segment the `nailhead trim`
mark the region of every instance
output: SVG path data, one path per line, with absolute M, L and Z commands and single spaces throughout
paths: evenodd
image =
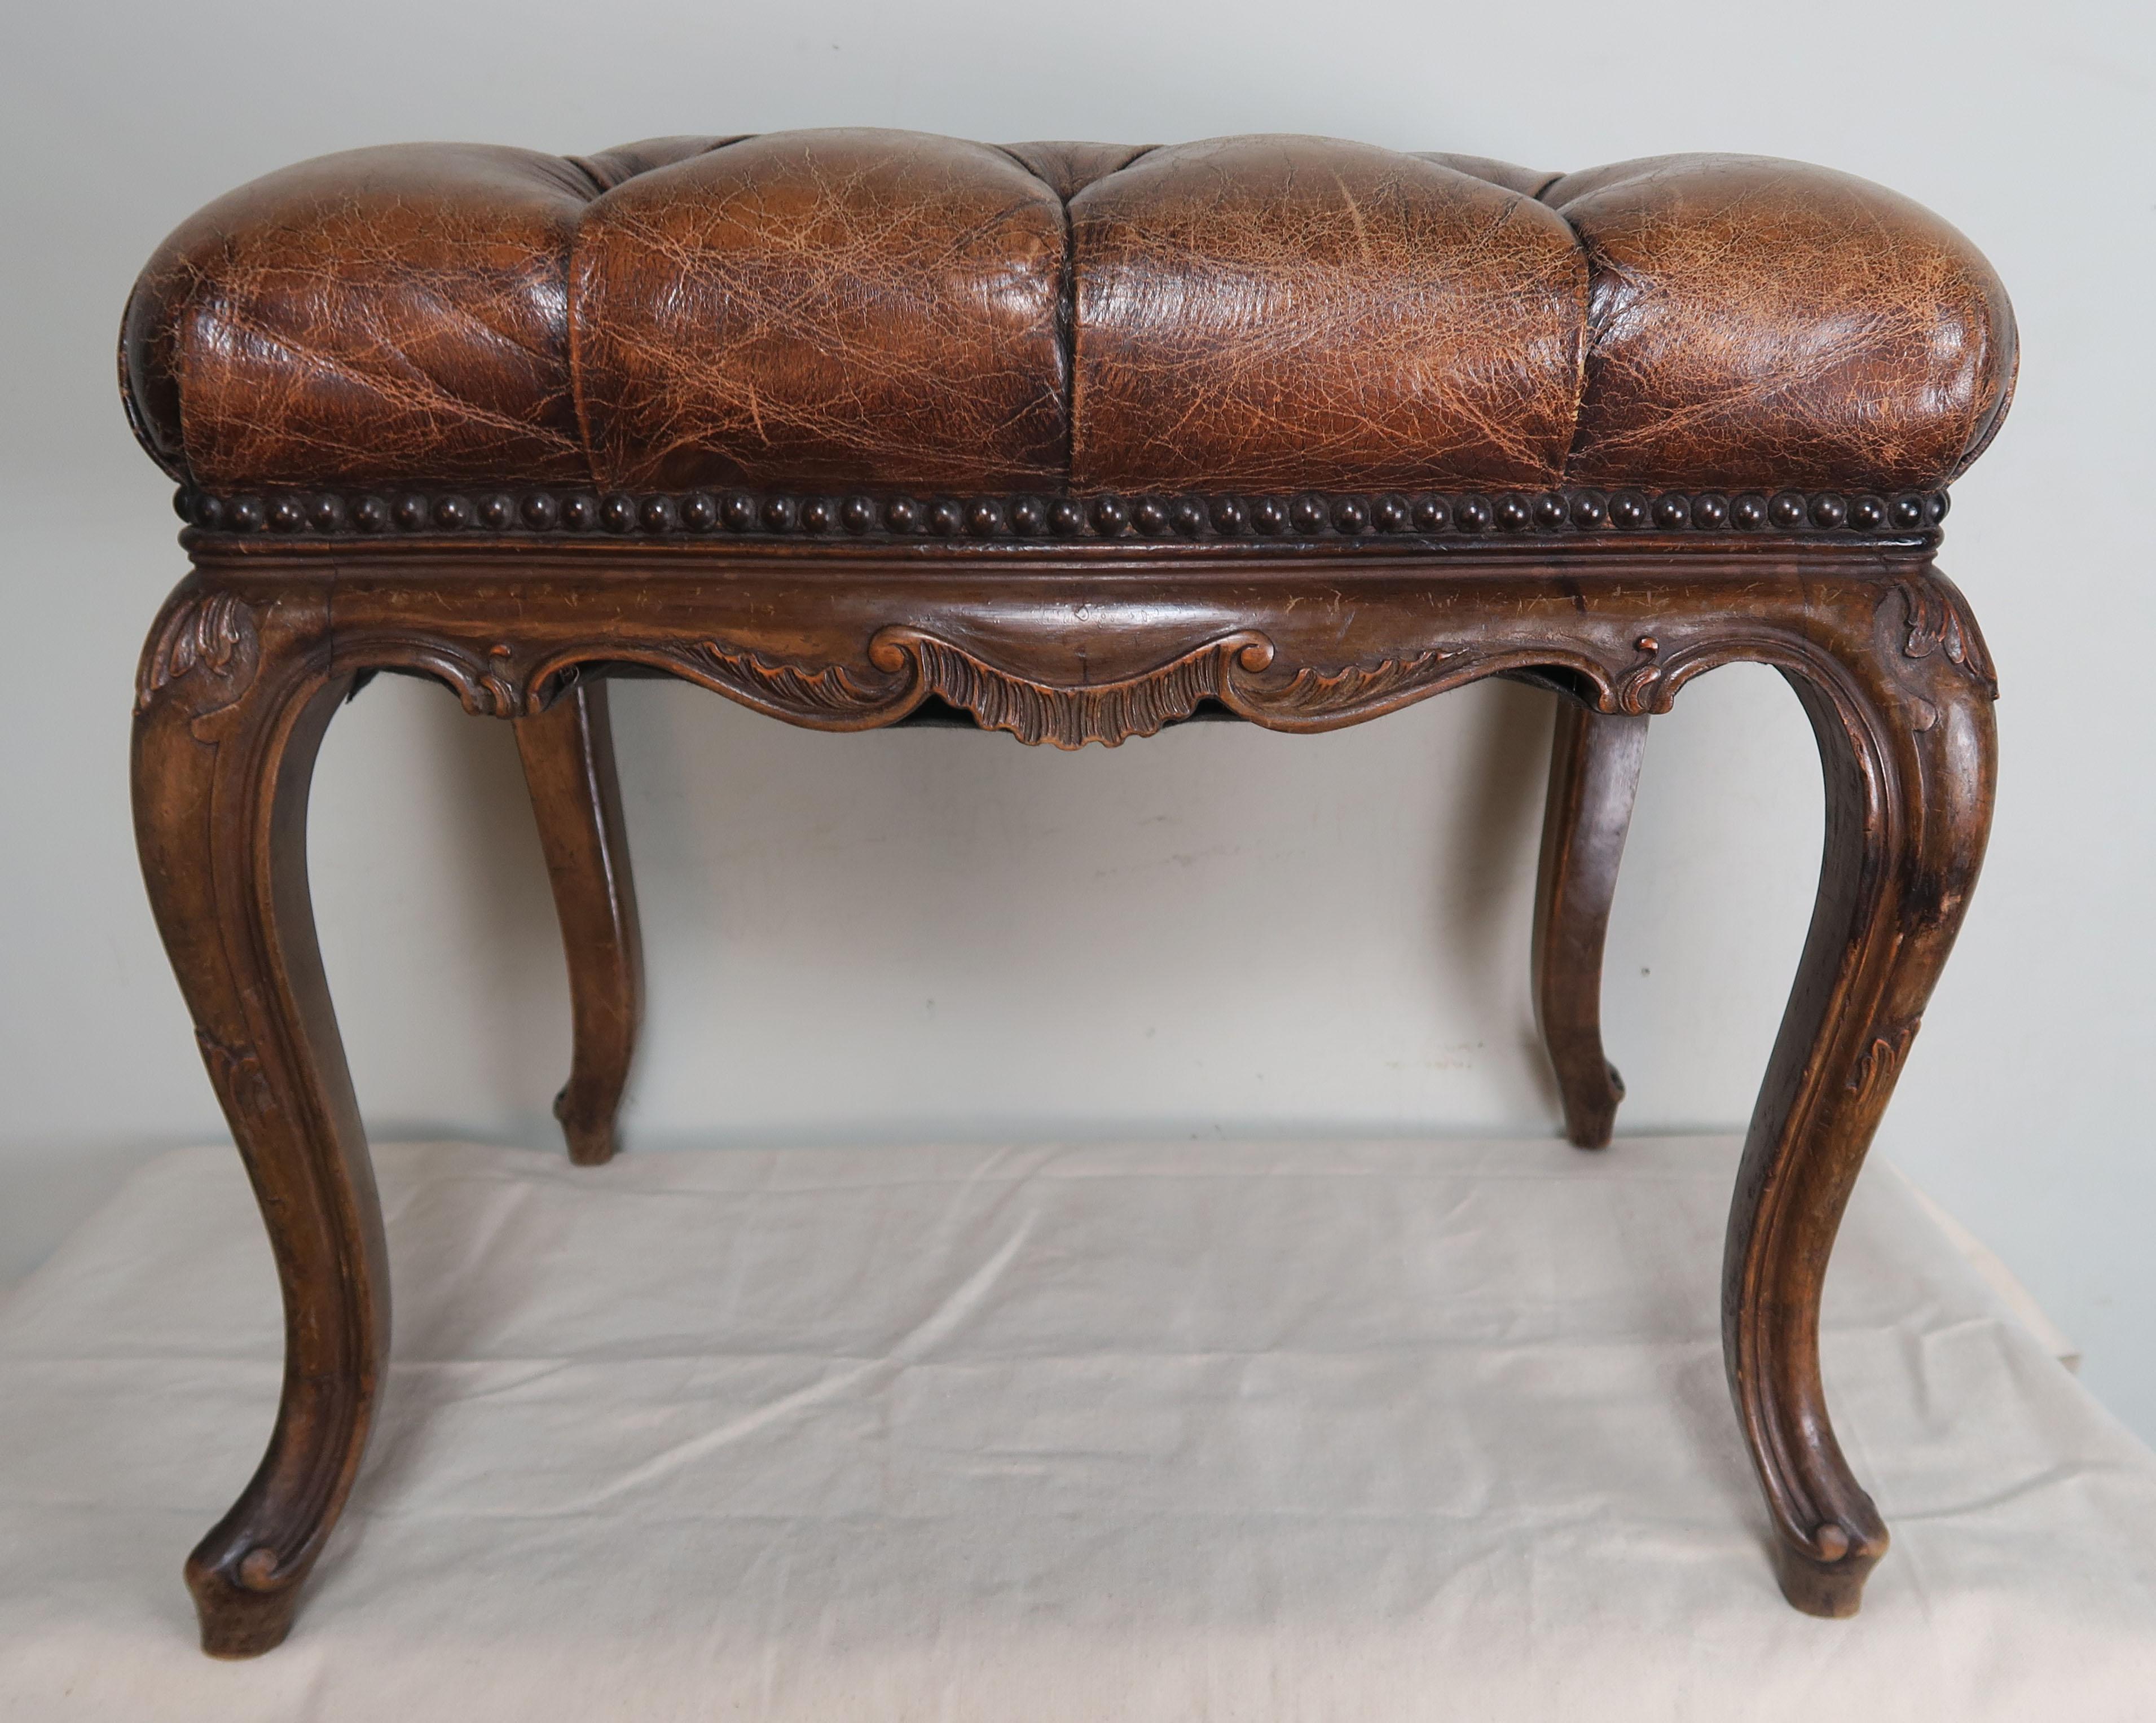
M 759 492 L 598 493 L 579 489 L 249 492 L 223 496 L 183 487 L 174 498 L 180 517 L 207 532 L 346 537 L 462 535 L 696 537 L 1046 540 L 1241 540 L 1504 535 L 1542 537 L 1659 532 L 1899 535 L 1936 528 L 1948 511 L 1946 491 L 1883 494 L 1750 491 L 1736 494 L 1583 489 L 1496 495 L 1418 493 L 1219 495 L 896 496 Z

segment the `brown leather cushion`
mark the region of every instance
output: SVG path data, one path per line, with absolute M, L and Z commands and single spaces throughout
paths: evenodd
M 333 155 L 272 174 L 209 205 L 169 238 L 137 282 L 123 329 L 123 382 L 137 435 L 175 477 L 206 486 L 501 481 L 669 488 L 729 484 L 979 489 L 1531 487 L 1559 483 L 1905 489 L 1941 484 L 1974 459 L 2005 413 L 2016 357 L 2012 311 L 1989 265 L 1957 231 L 1895 193 L 1828 170 L 1757 157 L 1680 155 L 1555 177 L 1466 156 L 1405 155 L 1328 139 L 1255 136 L 1157 149 L 1050 142 L 1000 148 L 910 133 L 855 130 L 649 141 L 582 159 L 470 145 L 404 145 Z

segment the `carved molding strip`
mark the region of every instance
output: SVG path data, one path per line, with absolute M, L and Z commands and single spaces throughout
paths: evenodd
M 879 630 L 869 645 L 865 666 L 794 665 L 716 639 L 630 655 L 639 661 L 655 662 L 760 711 L 810 728 L 850 732 L 896 723 L 932 697 L 1027 743 L 1069 749 L 1152 735 L 1211 700 L 1245 718 L 1286 729 L 1327 728 L 1403 704 L 1459 677 L 1470 653 L 1435 650 L 1375 663 L 1276 671 L 1275 644 L 1262 631 L 1237 630 L 1208 640 L 1142 672 L 1107 681 L 1062 685 L 1005 666 L 978 649 L 908 625 Z M 507 658 L 490 654 L 490 675 L 465 651 L 404 641 L 406 661 L 451 681 L 475 714 L 514 717 L 540 710 L 567 671 L 537 666 L 508 681 Z
M 1902 537 L 1935 531 L 1948 512 L 1946 491 L 1851 493 L 1780 488 L 1690 493 L 1647 487 L 1481 493 L 1306 491 L 1272 494 L 892 496 L 860 491 L 821 494 L 742 491 L 660 493 L 552 489 L 472 489 L 423 485 L 368 491 L 280 490 L 223 494 L 182 488 L 174 499 L 181 517 L 205 533 L 335 537 L 560 537 L 593 534 L 677 540 L 695 538 L 1040 541 L 1297 541 L 1391 537 L 1421 540 L 1512 536 L 1535 538 L 1658 533 Z
M 1951 584 L 1930 573 L 1851 588 L 1857 604 L 1876 609 L 1866 659 L 1887 674 L 1871 693 L 1860 696 L 1815 635 L 1801 593 L 1787 617 L 1670 615 L 1657 632 L 1612 639 L 1608 621 L 1552 615 L 1545 630 L 1508 625 L 1493 639 L 1467 625 L 1455 640 L 1372 661 L 1286 661 L 1273 635 L 1252 626 L 1194 640 L 1156 635 L 1161 656 L 1150 668 L 1106 681 L 1086 681 L 1080 666 L 1018 641 L 903 623 L 882 626 L 861 645 L 803 661 L 725 635 L 583 638 L 542 629 L 540 640 L 415 631 L 398 620 L 377 630 L 353 620 L 339 631 L 339 658 L 355 672 L 389 664 L 441 677 L 475 714 L 516 718 L 541 712 L 589 664 L 639 664 L 675 674 L 791 723 L 827 731 L 859 731 L 897 723 L 932 698 L 1025 743 L 1073 749 L 1096 742 L 1111 747 L 1194 716 L 1206 702 L 1270 728 L 1302 732 L 1339 728 L 1483 676 L 1512 673 L 1545 682 L 1610 713 L 1664 713 L 1691 677 L 1738 659 L 1775 666 L 1827 685 L 1853 724 L 1867 700 L 1919 732 L 1938 721 L 1940 674 L 1949 666 L 1991 692 L 1980 635 Z M 199 635 L 222 639 L 216 620 L 183 608 L 160 635 L 186 657 Z
M 1269 678 L 1276 649 L 1261 631 L 1239 630 L 1209 640 L 1145 672 L 1110 681 L 1081 685 L 1053 684 L 1004 668 L 973 650 L 917 629 L 894 625 L 878 631 L 868 652 L 874 680 L 841 665 L 808 669 L 709 640 L 676 661 L 697 680 L 719 687 L 757 709 L 819 728 L 857 729 L 896 722 L 932 696 L 971 715 L 983 728 L 1006 732 L 1025 743 L 1075 750 L 1091 742 L 1113 747 L 1130 738 L 1152 736 L 1212 699 L 1245 718 L 1286 728 L 1323 727 L 1399 703 L 1435 689 L 1465 656 L 1434 650 L 1402 659 L 1325 670 L 1306 666 L 1283 678 Z
M 231 593 L 197 594 L 172 609 L 146 650 L 138 671 L 135 711 L 142 714 L 172 685 L 199 674 L 224 686 L 197 703 L 202 712 L 214 711 L 239 699 L 252 679 L 259 651 L 254 621 L 247 606 Z

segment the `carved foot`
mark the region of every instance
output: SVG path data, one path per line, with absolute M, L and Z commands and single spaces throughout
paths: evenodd
M 204 1556 L 207 1543 L 186 1564 L 186 1579 L 198 1612 L 203 1651 L 213 1657 L 230 1659 L 253 1658 L 275 1648 L 286 1638 L 295 1614 L 303 1575 L 275 1577 L 275 1551 L 261 1546 L 220 1566 L 210 1565 Z
M 561 1124 L 572 1164 L 595 1167 L 610 1161 L 619 1151 L 613 1099 L 603 1095 L 595 1097 L 588 1088 L 580 1092 L 573 1080 L 557 1093 L 552 1104 L 552 1114 Z
M 1778 1580 L 1786 1600 L 1804 1613 L 1830 1618 L 1851 1618 L 1859 1612 L 1864 1587 L 1871 1572 L 1887 1551 L 1888 1537 L 1874 1516 L 1871 1528 L 1854 1534 L 1841 1524 L 1832 1521 L 1816 1529 L 1811 1549 L 1799 1548 L 1777 1535 L 1772 1547 Z

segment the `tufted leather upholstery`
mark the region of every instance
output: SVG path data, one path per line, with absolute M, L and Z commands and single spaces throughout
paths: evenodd
M 2012 311 L 1989 265 L 1953 228 L 1883 188 L 1817 167 L 1748 157 L 1677 156 L 1553 177 L 1471 157 L 1404 154 L 1310 136 L 1247 136 L 1163 148 L 1043 142 L 1001 148 L 911 133 L 856 130 L 646 141 L 581 159 L 470 145 L 405 145 L 333 155 L 271 174 L 208 206 L 166 241 L 136 285 L 122 330 L 122 383 L 137 435 L 167 471 L 202 486 L 495 481 L 671 488 L 737 483 L 968 489 L 1635 486 L 1922 488 L 1950 479 L 1980 451 L 2005 412 L 2016 358 Z

